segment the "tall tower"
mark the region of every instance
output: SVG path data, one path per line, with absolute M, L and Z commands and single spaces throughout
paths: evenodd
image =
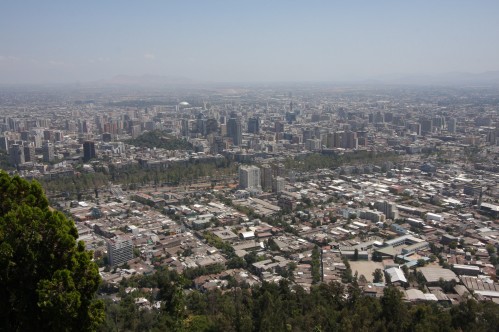
M 54 146 L 52 143 L 48 142 L 47 142 L 43 145 L 42 149 L 43 155 L 43 161 L 46 162 L 52 162 L 54 159 Z
M 433 131 L 433 123 L 432 119 L 424 119 L 420 120 L 421 127 L 421 131 L 423 135 L 426 134 L 431 134 Z
M 25 162 L 24 151 L 23 147 L 18 144 L 12 144 L 9 149 L 10 160 L 12 165 L 15 166 L 19 166 L 19 165 L 24 163 Z
M 260 180 L 260 169 L 256 166 L 240 166 L 239 171 L 239 187 L 242 189 L 252 189 L 261 190 Z
M 448 122 L 447 128 L 449 133 L 456 133 L 457 122 L 456 118 L 450 118 Z
M 239 117 L 237 116 L 235 112 L 232 112 L 231 116 L 228 121 L 227 126 L 227 133 L 230 138 L 232 138 L 233 143 L 236 147 L 242 144 L 242 130 L 241 121 Z
M 345 141 L 344 148 L 351 149 L 357 149 L 358 147 L 358 141 L 357 134 L 356 132 L 348 131 L 344 133 L 346 134 L 345 135 L 344 137 Z
M 260 121 L 258 117 L 250 117 L 248 121 L 248 132 L 254 134 L 259 134 L 260 130 Z
M 118 237 L 111 239 L 107 240 L 107 245 L 109 261 L 110 266 L 118 266 L 123 264 L 134 258 L 133 257 L 133 243 L 131 239 L 127 237 Z
M 35 162 L 36 160 L 36 158 L 35 147 L 33 143 L 28 143 L 24 145 L 24 150 L 25 162 Z
M 83 160 L 85 161 L 83 162 L 87 162 L 92 159 L 96 158 L 95 146 L 95 142 L 93 141 L 85 141 L 83 144 L 84 156 Z
M 184 137 L 188 137 L 190 132 L 189 120 L 187 119 L 182 119 L 181 122 L 181 135 Z
M 8 137 L 4 136 L 0 136 L 0 150 L 3 150 L 7 152 L 8 154 L 9 150 Z
M 261 182 L 262 188 L 264 191 L 268 191 L 272 189 L 272 175 L 273 171 L 270 165 L 266 164 L 261 167 Z
M 273 179 L 272 184 L 272 192 L 277 193 L 279 193 L 283 191 L 285 186 L 285 179 L 281 177 L 277 177 Z

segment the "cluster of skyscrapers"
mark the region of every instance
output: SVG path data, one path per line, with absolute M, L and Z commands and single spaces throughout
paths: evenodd
M 280 192 L 284 189 L 285 183 L 285 179 L 281 176 L 274 174 L 279 172 L 279 166 L 274 170 L 271 165 L 265 164 L 260 167 L 252 165 L 243 165 L 239 167 L 239 188 L 251 192 L 272 191 L 276 193 Z

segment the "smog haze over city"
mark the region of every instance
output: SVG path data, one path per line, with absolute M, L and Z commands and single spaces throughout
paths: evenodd
M 118 75 L 158 75 L 207 82 L 354 82 L 372 80 L 421 79 L 444 75 L 442 79 L 452 80 L 452 73 L 475 74 L 499 70 L 499 3 L 495 1 L 217 1 L 206 1 L 10 1 L 3 4 L 0 13 L 0 79 L 2 84 L 91 82 L 111 78 Z
M 428 331 L 451 332 L 499 331 L 499 1 L 374 1 L 238 1 L 199 0 L 171 1 L 46 1 L 3 1 L 0 7 L 0 331 L 234 331 L 245 332 L 358 331 L 401 332 Z

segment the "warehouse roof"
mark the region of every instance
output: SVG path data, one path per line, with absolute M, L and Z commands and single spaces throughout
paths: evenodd
M 459 280 L 456 274 L 452 271 L 448 269 L 444 269 L 439 267 L 422 267 L 418 269 L 423 275 L 426 281 L 430 283 L 438 282 L 441 278 L 445 281 L 449 281 L 454 280 L 459 283 Z

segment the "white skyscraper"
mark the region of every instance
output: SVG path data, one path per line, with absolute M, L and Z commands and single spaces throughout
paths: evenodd
M 260 181 L 261 181 L 260 174 L 260 169 L 256 166 L 240 166 L 239 171 L 239 185 L 241 189 L 252 189 L 261 190 L 261 186 Z
M 118 237 L 111 239 L 107 239 L 107 245 L 109 261 L 109 266 L 118 266 L 123 264 L 134 258 L 133 257 L 133 244 L 132 240 L 128 237 Z
M 449 134 L 450 133 L 455 133 L 456 131 L 457 124 L 457 120 L 455 118 L 451 118 L 450 120 L 449 118 L 448 126 L 447 126 Z

